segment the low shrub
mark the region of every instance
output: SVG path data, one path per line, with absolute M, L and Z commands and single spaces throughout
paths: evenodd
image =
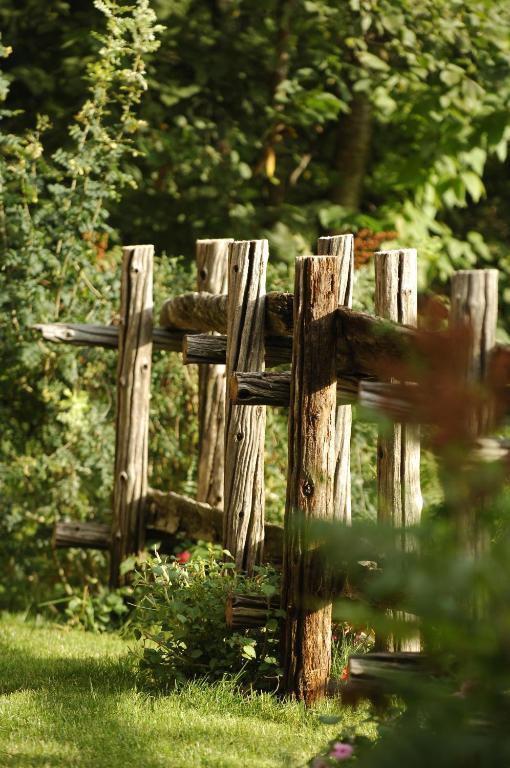
M 280 673 L 278 662 L 278 619 L 281 614 L 279 610 L 269 610 L 267 623 L 261 628 L 238 631 L 228 629 L 225 619 L 225 605 L 228 596 L 233 593 L 263 594 L 269 600 L 278 590 L 278 575 L 270 566 L 259 566 L 252 577 L 237 573 L 227 553 L 219 548 L 211 545 L 194 550 L 190 558 L 180 556 L 162 557 L 157 554 L 139 566 L 135 573 L 134 586 L 137 602 L 128 625 L 142 643 L 140 670 L 144 684 L 165 688 L 192 678 L 219 679 L 227 673 L 237 676 L 241 684 L 252 684 L 265 689 L 276 687 Z

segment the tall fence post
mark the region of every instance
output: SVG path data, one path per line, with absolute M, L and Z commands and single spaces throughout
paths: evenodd
M 418 425 L 395 423 L 388 434 L 385 430 L 378 438 L 377 463 L 378 519 L 382 523 L 390 523 L 402 531 L 402 547 L 408 549 L 413 547 L 412 535 L 406 536 L 406 529 L 419 523 L 423 504 L 420 483 L 420 430 Z M 376 314 L 391 321 L 413 326 L 417 326 L 417 253 L 415 249 L 392 250 L 375 253 L 376 298 L 375 303 Z M 419 637 L 410 637 L 399 641 L 395 638 L 388 641 L 394 650 L 413 651 L 421 650 Z
M 199 370 L 199 439 L 197 485 L 197 500 L 215 507 L 222 507 L 224 496 L 224 461 L 225 439 L 224 429 L 225 411 L 225 365 L 200 365 Z M 197 290 L 217 294 L 227 294 L 227 281 L 228 247 L 233 239 L 203 239 L 196 242 Z
M 350 525 L 351 519 L 351 486 L 350 459 L 352 419 L 352 409 L 350 405 L 338 405 L 336 411 L 335 479 L 334 486 L 334 502 L 335 518 Z M 338 304 L 350 308 L 352 304 L 354 273 L 354 239 L 352 234 L 338 236 L 322 237 L 318 239 L 318 255 L 335 255 L 339 260 L 339 287 Z
M 153 325 L 153 257 L 154 249 L 152 245 L 124 247 L 123 254 L 121 289 L 121 317 L 118 342 L 116 440 L 110 571 L 110 583 L 113 588 L 121 583 L 120 564 L 127 555 L 140 551 L 144 545 L 145 529 L 145 511 L 148 483 L 148 436 Z
M 236 567 L 251 573 L 254 565 L 262 560 L 264 537 L 264 445 L 266 414 L 264 405 L 255 407 L 233 404 L 227 387 L 225 406 L 225 491 L 223 545 L 233 555 Z M 229 247 L 226 364 L 227 382 L 235 371 L 263 371 L 265 359 L 265 305 L 268 240 L 234 241 Z
M 468 332 L 466 339 L 468 346 L 467 350 L 465 375 L 468 382 L 482 382 L 488 375 L 490 354 L 495 345 L 498 308 L 498 272 L 495 268 L 482 270 L 460 270 L 453 275 L 451 283 L 451 297 L 450 328 L 466 328 Z M 467 498 L 456 510 L 460 541 L 468 552 L 475 556 L 487 547 L 487 532 L 479 523 L 476 506 Z M 489 406 L 473 414 L 469 430 L 473 438 L 484 434 L 490 425 L 491 415 Z
M 282 652 L 285 691 L 310 705 L 325 693 L 331 665 L 331 603 L 314 604 L 314 594 L 327 592 L 327 576 L 317 567 L 312 527 L 315 520 L 334 518 L 336 367 L 335 360 L 336 338 L 335 310 L 338 304 L 339 260 L 332 256 L 310 256 L 297 258 L 295 280 L 292 370 L 289 416 L 289 461 L 285 518 L 282 605 L 286 612 L 282 630 Z

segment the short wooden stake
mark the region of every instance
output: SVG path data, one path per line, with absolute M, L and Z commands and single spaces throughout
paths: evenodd
M 347 524 L 351 523 L 351 487 L 350 464 L 350 447 L 352 423 L 352 409 L 350 405 L 338 405 L 336 411 L 336 445 L 335 449 L 336 457 L 335 482 L 335 518 Z M 318 239 L 318 255 L 331 255 L 338 258 L 340 271 L 338 305 L 352 308 L 352 302 L 354 275 L 354 242 L 353 235 L 322 237 Z
M 402 530 L 402 546 L 409 549 L 413 547 L 412 533 L 407 535 L 405 530 L 419 523 L 423 504 L 420 483 L 420 431 L 418 425 L 394 423 L 389 435 L 385 433 L 379 435 L 377 457 L 378 520 L 383 523 L 392 525 Z M 376 314 L 392 321 L 412 326 L 417 326 L 417 254 L 415 249 L 398 250 L 375 253 L 376 295 L 375 308 Z M 413 637 L 398 642 L 396 638 L 388 639 L 388 647 L 396 651 L 420 651 L 420 638 Z
M 224 430 L 225 408 L 225 365 L 220 365 L 199 366 L 199 440 L 197 486 L 197 500 L 215 507 L 222 507 L 224 498 L 224 457 L 225 439 Z M 228 246 L 232 239 L 209 239 L 196 242 L 197 291 L 206 291 L 212 294 L 227 294 L 227 286 Z
M 318 604 L 314 601 L 315 593 L 325 593 L 324 584 L 327 579 L 313 556 L 316 545 L 312 524 L 319 519 L 334 519 L 336 369 L 335 362 L 336 327 L 334 312 L 338 302 L 339 260 L 332 256 L 299 257 L 296 262 L 292 376 L 289 415 L 289 460 L 285 519 L 282 606 L 286 612 L 282 630 L 282 659 L 284 671 L 284 690 L 309 705 L 325 694 L 331 663 L 331 604 L 326 600 Z
M 153 329 L 153 245 L 124 247 L 122 270 L 121 295 L 121 319 L 118 344 L 116 445 L 113 505 L 110 583 L 113 588 L 122 582 L 119 566 L 125 557 L 141 550 L 144 544 L 145 526 L 145 511 L 148 482 L 148 436 L 151 366 Z
M 233 555 L 236 567 L 250 573 L 262 559 L 264 536 L 264 444 L 266 414 L 263 406 L 252 407 L 233 404 L 227 390 L 225 412 L 225 504 L 223 545 Z M 227 381 L 234 371 L 263 371 L 265 352 L 264 333 L 265 313 L 266 275 L 268 256 L 268 244 L 266 240 L 236 241 L 229 246 L 227 331 L 227 348 L 226 357 Z

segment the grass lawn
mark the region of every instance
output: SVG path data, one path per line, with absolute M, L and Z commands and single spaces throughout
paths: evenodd
M 95 635 L 47 624 L 25 623 L 21 617 L 3 616 L 0 622 L 0 767 L 61 768 L 69 766 L 83 768 L 206 768 L 262 768 L 303 766 L 335 733 L 339 726 L 325 725 L 318 720 L 319 713 L 334 713 L 338 706 L 327 701 L 320 711 L 306 711 L 297 704 L 279 702 L 270 695 L 241 696 L 227 683 L 212 685 L 194 683 L 168 696 L 154 696 L 138 689 L 128 643 L 114 635 Z M 344 710 L 342 716 L 345 724 L 363 726 L 364 712 Z

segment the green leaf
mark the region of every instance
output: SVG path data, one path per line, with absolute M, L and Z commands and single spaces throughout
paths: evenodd
M 461 178 L 468 192 L 475 203 L 479 201 L 485 192 L 485 187 L 480 177 L 472 171 L 466 171 L 461 174 Z
M 242 651 L 243 649 L 243 657 L 250 659 L 255 659 L 256 657 L 256 651 L 253 645 L 244 645 Z
M 367 51 L 362 51 L 358 53 L 358 58 L 360 62 L 363 66 L 376 71 L 385 71 L 385 72 L 389 70 L 389 65 L 379 57 Z

